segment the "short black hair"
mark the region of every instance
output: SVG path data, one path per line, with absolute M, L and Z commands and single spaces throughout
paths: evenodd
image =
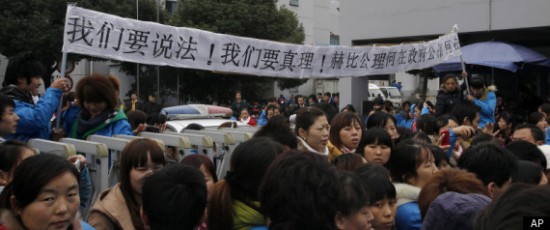
M 435 135 L 437 134 L 439 130 L 437 128 L 437 120 L 435 116 L 430 114 L 424 114 L 419 117 L 416 122 L 416 130 L 420 130 L 428 135 Z
M 8 107 L 15 108 L 15 104 L 13 100 L 10 97 L 3 93 L 0 93 L 0 117 L 3 117 L 4 115 L 5 109 Z
M 359 175 L 364 182 L 368 189 L 369 195 L 369 205 L 373 205 L 377 202 L 384 199 L 396 199 L 396 190 L 393 184 L 388 177 L 381 174 L 374 174 L 370 175 Z
M 203 215 L 207 200 L 207 190 L 203 174 L 197 169 L 190 166 L 179 164 L 173 164 L 167 166 L 158 172 L 148 177 L 143 185 L 142 198 L 143 211 L 148 218 L 151 230 L 186 229 L 190 230 L 195 228 Z
M 525 129 L 527 128 L 531 130 L 530 131 L 533 138 L 536 142 L 539 141 L 544 141 L 545 139 L 545 135 L 543 131 L 535 125 L 526 123 L 523 124 L 517 125 L 514 129 L 514 133 L 516 130 Z
M 393 148 L 393 143 L 390 136 L 384 129 L 378 127 L 374 127 L 362 132 L 363 133 L 361 139 L 356 149 L 356 153 L 360 154 L 362 157 L 364 153 L 364 147 L 370 144 L 375 144 L 389 146 L 387 147 Z
M 391 175 L 392 181 L 397 182 L 407 183 L 408 179 L 412 178 L 417 177 L 417 170 L 418 166 L 433 156 L 431 152 L 431 149 L 428 144 L 412 141 L 414 140 L 405 140 L 392 149 L 387 165 Z
M 547 169 L 547 160 L 545 156 L 541 150 L 534 144 L 527 141 L 520 140 L 509 143 L 505 148 L 510 151 L 520 160 L 524 160 L 533 162 L 540 165 L 543 169 Z
M 261 208 L 264 215 L 271 220 L 270 229 L 278 230 L 281 229 L 335 229 L 335 216 L 337 212 L 340 193 L 340 184 L 337 178 L 336 170 L 328 161 L 326 157 L 313 152 L 292 150 L 278 156 L 277 158 L 271 165 L 263 179 L 259 192 L 259 200 L 261 204 Z
M 452 120 L 458 124 L 460 124 L 455 116 L 448 114 L 444 114 L 438 117 L 437 116 L 436 128 L 438 131 L 442 128 L 448 125 L 450 119 L 451 120 Z
M 381 165 L 372 163 L 367 163 L 367 164 L 360 167 L 354 170 L 354 172 L 358 174 L 360 177 L 365 178 L 372 175 L 381 175 L 389 179 L 390 180 L 391 178 L 390 173 L 387 168 Z
M 485 81 L 482 76 L 477 75 L 469 77 L 469 82 L 468 82 L 470 87 L 475 88 L 483 88 L 485 85 Z
M 281 114 L 272 117 L 265 126 L 261 127 L 258 131 L 255 132 L 253 138 L 262 137 L 269 138 L 283 145 L 283 146 L 287 146 L 292 149 L 296 149 L 298 145 L 298 140 L 294 132 L 290 128 L 288 119 Z
M 465 119 L 467 119 L 471 121 L 475 119 L 476 115 L 480 110 L 480 108 L 473 103 L 468 101 L 465 101 L 454 106 L 452 110 L 452 115 L 456 117 L 459 125 L 462 125 Z
M 458 167 L 466 170 L 475 174 L 485 185 L 489 185 L 489 183 L 493 182 L 500 187 L 510 180 L 512 174 L 514 174 L 518 167 L 517 158 L 509 151 L 502 147 L 493 144 L 485 143 L 481 143 L 481 144 L 468 148 L 459 158 L 457 163 Z
M 375 112 L 375 113 L 371 115 L 368 119 L 366 124 L 366 128 L 369 129 L 373 127 L 379 127 L 384 128 L 389 120 L 391 119 L 397 127 L 397 123 L 395 118 L 393 115 L 383 112 Z
M 483 143 L 490 143 L 498 145 L 501 145 L 498 139 L 492 135 L 487 133 L 481 132 L 479 132 L 473 136 L 471 141 L 470 146 L 474 146 Z
M 512 175 L 512 182 L 515 183 L 522 183 L 533 184 L 538 185 L 539 184 L 542 177 L 542 173 L 544 172 L 541 166 L 540 165 L 530 161 L 523 160 L 519 160 L 518 163 L 518 170 L 513 174 Z
M 147 116 L 147 124 L 150 125 L 158 124 L 162 124 L 166 123 L 167 119 L 166 115 L 159 113 L 154 113 L 152 114 Z
M 338 171 L 338 179 L 341 187 L 338 205 L 338 211 L 347 217 L 351 215 L 360 211 L 361 209 L 369 204 L 369 200 L 368 187 L 361 178 L 357 175 L 351 172 L 347 171 Z
M 39 58 L 30 52 L 23 52 L 13 56 L 9 58 L 8 67 L 7 65 L 3 86 L 13 85 L 17 85 L 19 79 L 26 79 L 28 85 L 34 77 L 42 77 L 46 71 L 45 67 L 44 67 Z

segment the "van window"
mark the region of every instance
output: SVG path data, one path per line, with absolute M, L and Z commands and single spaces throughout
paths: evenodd
M 401 98 L 401 94 L 397 88 L 386 88 L 388 95 L 389 93 L 389 98 Z
M 383 96 L 384 98 L 388 98 L 388 93 L 386 88 L 380 88 L 380 90 L 384 95 Z

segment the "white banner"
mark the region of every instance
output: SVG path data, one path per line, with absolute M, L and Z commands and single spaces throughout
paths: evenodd
M 451 57 L 460 55 L 460 46 L 457 34 L 453 32 L 430 41 L 389 46 L 366 46 L 356 47 L 334 46 L 317 46 L 297 45 L 214 33 L 190 28 L 169 26 L 156 23 L 124 18 L 73 6 L 68 6 L 64 31 L 64 42 L 62 51 L 122 61 L 187 68 L 263 76 L 294 78 L 324 78 L 347 77 L 394 73 L 407 70 L 427 68 L 438 64 Z

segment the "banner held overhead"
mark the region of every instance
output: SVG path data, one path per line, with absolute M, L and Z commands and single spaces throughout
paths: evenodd
M 257 39 L 221 34 L 190 28 L 169 26 L 156 23 L 125 18 L 73 6 L 68 6 L 64 31 L 63 52 L 75 53 L 103 58 L 154 65 L 167 66 L 275 77 L 296 78 L 332 78 L 387 74 L 430 67 L 441 63 L 449 58 L 460 55 L 460 46 L 457 33 L 452 32 L 430 41 L 389 46 L 366 46 L 356 47 L 334 46 L 313 46 L 289 44 Z

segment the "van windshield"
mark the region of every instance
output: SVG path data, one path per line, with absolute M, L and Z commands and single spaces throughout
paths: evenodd
M 389 94 L 389 98 L 400 98 L 401 96 L 401 95 L 398 89 L 396 88 L 388 88 L 384 89 L 388 91 L 385 91 Z

